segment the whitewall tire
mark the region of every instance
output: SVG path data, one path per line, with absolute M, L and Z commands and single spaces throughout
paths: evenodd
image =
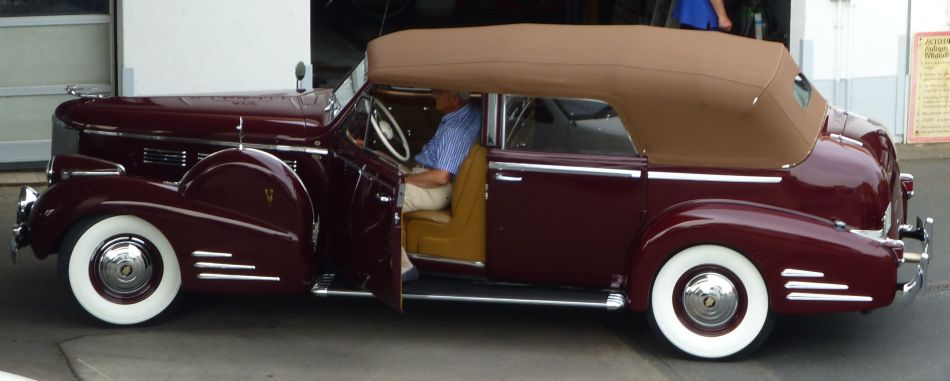
M 118 325 L 132 325 L 146 322 L 158 316 L 172 305 L 179 293 L 181 282 L 180 268 L 173 248 L 164 235 L 155 227 L 144 220 L 135 216 L 121 215 L 88 220 L 74 227 L 64 241 L 59 260 L 59 272 L 68 292 L 83 310 L 96 319 L 106 323 Z
M 701 245 L 688 248 L 676 254 L 665 263 L 656 276 L 650 294 L 650 315 L 652 325 L 667 341 L 678 349 L 692 356 L 708 359 L 718 359 L 741 356 L 754 350 L 765 338 L 770 330 L 774 319 L 769 307 L 768 291 L 762 277 L 754 264 L 741 254 L 726 247 L 711 245 Z

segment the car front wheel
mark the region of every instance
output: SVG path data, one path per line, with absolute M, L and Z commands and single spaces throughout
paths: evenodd
M 674 255 L 658 272 L 652 287 L 650 312 L 651 324 L 669 343 L 687 354 L 701 358 L 718 359 L 743 356 L 754 350 L 768 335 L 774 319 L 769 307 L 768 293 L 763 279 L 756 267 L 743 255 L 726 247 L 711 245 L 701 245 L 688 248 Z
M 69 294 L 82 309 L 94 318 L 109 324 L 122 325 L 132 325 L 146 322 L 158 316 L 172 305 L 179 293 L 181 278 L 178 262 L 170 243 L 158 229 L 144 220 L 134 216 L 123 215 L 99 218 L 85 221 L 72 228 L 65 239 L 58 261 L 60 276 Z

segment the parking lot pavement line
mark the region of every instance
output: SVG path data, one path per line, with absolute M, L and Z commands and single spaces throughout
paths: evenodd
M 108 380 L 113 381 L 115 381 L 114 380 L 105 374 L 94 367 L 90 365 L 81 359 L 77 358 L 76 357 L 76 361 L 88 368 L 97 374 Z

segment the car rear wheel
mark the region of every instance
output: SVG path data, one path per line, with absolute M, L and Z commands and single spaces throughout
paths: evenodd
M 764 340 L 771 329 L 774 319 L 769 307 L 768 293 L 763 279 L 756 267 L 746 257 L 731 249 L 713 245 L 701 245 L 686 249 L 674 255 L 658 272 L 651 290 L 650 323 L 660 335 L 676 348 L 692 356 L 709 359 L 718 359 L 743 356 L 755 350 Z
M 172 306 L 179 293 L 181 278 L 178 262 L 170 243 L 158 229 L 144 220 L 135 216 L 121 215 L 93 219 L 82 222 L 70 230 L 65 240 L 58 260 L 60 276 L 68 293 L 83 310 L 94 318 L 106 323 L 117 325 L 131 325 L 143 323 L 157 317 Z

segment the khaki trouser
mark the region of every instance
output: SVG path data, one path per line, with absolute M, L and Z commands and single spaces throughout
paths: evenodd
M 419 210 L 441 210 L 449 207 L 453 186 L 451 182 L 449 184 L 434 188 L 424 188 L 410 184 L 406 184 L 404 195 L 404 202 L 402 208 L 403 213 Z M 413 267 L 406 253 L 405 245 L 403 242 L 401 256 L 401 271 L 405 272 Z M 412 171 L 413 174 L 426 171 L 427 169 L 423 167 L 415 167 Z

